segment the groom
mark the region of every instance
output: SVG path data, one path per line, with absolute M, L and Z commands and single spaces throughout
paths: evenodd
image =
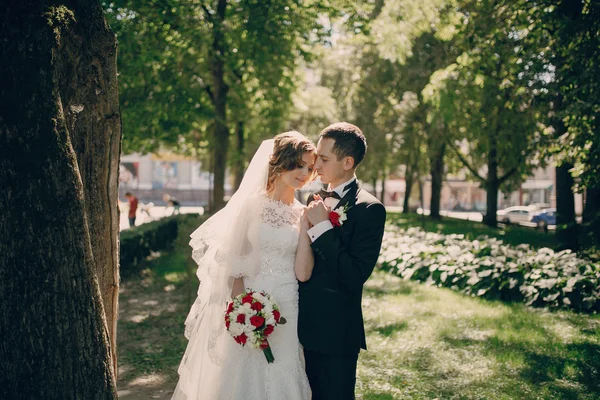
M 363 285 L 371 274 L 378 258 L 383 236 L 386 213 L 384 206 L 373 196 L 360 188 L 356 179 L 355 170 L 364 157 L 367 148 L 366 139 L 359 128 L 349 123 L 341 122 L 330 125 L 321 132 L 317 149 L 318 157 L 315 168 L 322 182 L 328 184 L 329 190 L 310 196 L 306 214 L 312 228 L 308 231 L 314 255 L 314 269 L 310 280 L 300 283 L 298 333 L 304 349 L 306 368 L 314 400 L 354 399 L 357 360 L 360 349 L 366 349 L 361 303 Z M 346 220 L 341 219 L 341 226 L 335 226 L 329 219 L 331 210 L 346 214 Z

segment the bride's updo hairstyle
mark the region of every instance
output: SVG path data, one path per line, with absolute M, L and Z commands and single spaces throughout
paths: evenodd
M 267 188 L 267 193 L 273 189 L 275 180 L 278 175 L 285 171 L 290 171 L 298 168 L 301 164 L 304 153 L 309 152 L 316 154 L 316 147 L 309 139 L 302 134 L 296 131 L 289 131 L 277 135 L 274 139 L 274 149 L 269 161 Z M 314 172 L 309 181 L 315 178 Z

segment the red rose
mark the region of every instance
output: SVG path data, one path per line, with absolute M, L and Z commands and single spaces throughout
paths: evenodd
M 236 321 L 241 324 L 245 323 L 245 314 L 239 314 L 237 317 Z
M 247 304 L 251 304 L 253 300 L 252 294 L 250 291 L 247 295 L 242 298 L 242 304 L 249 303 Z
M 247 339 L 247 337 L 245 333 L 242 333 L 242 334 L 236 337 L 235 336 L 235 341 L 240 344 L 244 345 L 246 343 Z
M 265 336 L 266 336 L 270 335 L 273 331 L 274 329 L 273 325 L 267 325 L 264 330 L 264 332 Z
M 329 214 L 329 219 L 331 222 L 333 226 L 341 226 L 340 221 L 339 223 L 340 215 L 334 211 L 331 211 Z
M 234 303 L 232 302 L 230 302 L 227 309 L 227 313 L 229 313 L 233 311 L 234 309 Z
M 225 324 L 227 329 L 231 328 L 230 327 L 230 321 L 231 320 L 227 319 Z
M 263 307 L 262 303 L 256 301 L 252 304 L 251 308 L 252 310 L 256 311 L 260 311 L 264 308 Z
M 277 310 L 273 310 L 273 315 L 275 319 L 276 322 L 278 323 L 280 319 L 281 316 L 279 311 Z
M 263 325 L 263 324 L 265 320 L 263 317 L 259 316 L 252 316 L 250 319 L 250 323 L 257 328 Z
M 270 346 L 267 340 L 265 338 L 265 340 L 261 342 L 260 347 L 260 348 L 264 350 L 265 349 L 269 348 Z

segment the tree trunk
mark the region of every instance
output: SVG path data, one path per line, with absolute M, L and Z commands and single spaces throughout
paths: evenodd
M 574 181 L 570 172 L 573 167 L 572 163 L 565 163 L 560 166 L 556 167 L 556 207 L 557 211 L 556 220 L 556 236 L 558 244 L 558 248 L 577 250 L 577 239 L 574 195 L 573 191 Z M 556 118 L 554 122 L 555 133 L 555 137 L 558 138 L 566 132 L 566 127 L 562 119 Z M 563 110 L 563 99 L 562 95 L 557 95 L 554 106 L 556 115 L 560 115 Z M 558 60 L 562 63 L 562 58 Z
M 560 249 L 567 249 L 577 250 L 577 243 L 574 196 L 572 188 L 575 183 L 569 170 L 574 166 L 571 164 L 565 163 L 556 168 L 556 195 L 557 211 L 556 222 L 557 226 L 556 235 Z
M 600 249 L 600 188 L 588 188 L 586 191 L 586 200 L 585 207 L 583 211 L 583 219 L 582 224 L 584 228 L 583 230 L 587 235 L 585 242 L 586 247 L 594 246 Z
M 373 190 L 373 194 L 376 198 L 377 196 L 377 185 L 376 187 L 377 182 L 377 178 L 375 175 L 372 179 Z
M 95 271 L 100 287 L 108 329 L 115 376 L 117 375 L 117 328 L 119 281 L 119 235 L 118 188 L 119 161 L 121 149 L 121 123 L 119 107 L 116 60 L 116 45 L 112 33 L 108 32 L 103 18 L 99 18 L 89 25 L 99 31 L 105 30 L 105 42 L 92 51 L 89 44 L 78 43 L 79 36 L 67 36 L 63 38 L 65 47 L 71 50 L 62 53 L 61 63 L 65 79 L 61 94 L 64 109 L 71 110 L 65 116 L 83 185 L 86 215 L 95 264 Z M 76 111 L 82 107 L 82 112 Z M 77 52 L 82 56 L 76 57 Z
M 0 398 L 79 399 L 98 399 L 117 398 L 110 340 L 115 331 L 118 285 L 118 213 L 116 205 L 117 179 L 120 144 L 120 119 L 118 109 L 116 71 L 116 40 L 105 22 L 99 2 L 64 1 L 63 6 L 53 6 L 46 2 L 10 2 L 0 23 L 1 51 L 0 122 L 0 233 L 0 299 Z
M 242 179 L 244 174 L 245 154 L 245 145 L 244 128 L 244 124 L 242 121 L 238 121 L 236 127 L 236 138 L 237 152 L 235 161 L 234 174 L 234 187 L 236 191 L 241 184 Z
M 410 212 L 409 207 L 409 200 L 414 182 L 414 174 L 413 170 L 414 170 L 412 166 L 407 166 L 407 172 L 405 176 L 406 185 L 405 186 L 405 194 L 403 202 L 403 213 L 406 213 L 405 214 Z
M 436 220 L 441 219 L 440 213 L 441 193 L 444 169 L 444 165 L 445 143 L 441 140 L 439 144 L 433 144 L 437 147 L 430 158 L 432 186 L 430 210 L 430 218 Z
M 497 227 L 498 194 L 500 184 L 498 177 L 497 143 L 497 139 L 496 130 L 490 130 L 488 134 L 488 141 L 489 149 L 487 162 L 488 172 L 485 184 L 486 188 L 486 200 L 487 210 L 483 222 L 490 227 Z
M 214 183 L 212 205 L 211 212 L 215 212 L 221 209 L 224 205 L 224 197 L 225 193 L 224 189 L 229 145 L 229 130 L 227 126 L 226 114 L 227 94 L 229 89 L 224 78 L 224 69 L 225 63 L 224 59 L 225 49 L 224 25 L 227 0 L 219 0 L 216 14 L 213 19 L 213 26 L 214 33 L 211 58 L 211 69 L 213 81 L 213 101 L 215 109 L 214 142 L 213 146 Z
M 588 188 L 586 191 L 586 201 L 582 216 L 584 224 L 590 223 L 599 218 L 600 208 L 600 188 Z
M 380 198 L 381 203 L 384 204 L 385 194 L 385 182 L 387 178 L 387 175 L 384 173 L 382 176 L 382 188 Z

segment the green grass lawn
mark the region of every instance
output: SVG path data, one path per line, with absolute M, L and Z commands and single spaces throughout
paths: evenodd
M 557 243 L 555 239 L 554 232 L 545 232 L 516 225 L 501 225 L 497 228 L 491 228 L 480 222 L 462 220 L 453 218 L 442 217 L 441 221 L 434 221 L 425 216 L 414 214 L 388 213 L 388 221 L 403 228 L 416 227 L 421 227 L 424 231 L 446 234 L 464 234 L 467 239 L 474 239 L 482 235 L 497 238 L 503 240 L 506 244 L 516 245 L 527 243 L 536 248 L 540 248 L 544 247 L 555 248 Z
M 366 286 L 363 303 L 369 351 L 361 353 L 358 369 L 357 397 L 366 399 L 600 399 L 600 320 L 597 316 L 529 309 L 521 305 L 508 305 L 471 298 L 448 290 L 402 281 L 398 278 L 379 272 L 373 275 Z M 177 366 L 187 343 L 183 335 L 183 322 L 195 297 L 198 283 L 195 274 L 195 265 L 191 259 L 187 236 L 194 226 L 183 228 L 173 250 L 149 262 L 145 269 L 123 281 L 120 299 L 121 307 L 118 336 L 120 399 L 169 399 L 177 381 Z
M 448 290 L 407 282 L 383 273 L 377 273 L 368 281 L 363 302 L 368 340 L 369 350 L 361 355 L 359 364 L 358 391 L 367 399 L 600 399 L 600 317 L 579 315 L 568 312 L 553 312 L 529 309 L 519 304 L 509 305 L 467 297 Z

